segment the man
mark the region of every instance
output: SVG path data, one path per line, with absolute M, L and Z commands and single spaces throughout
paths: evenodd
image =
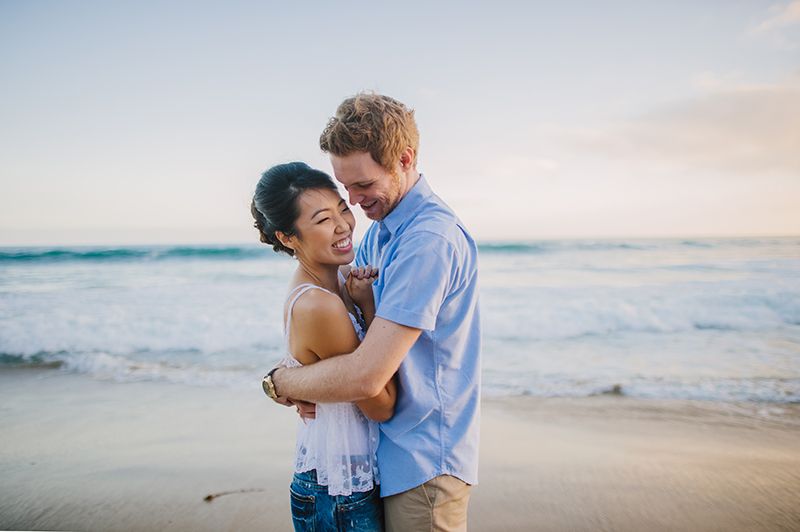
M 398 101 L 382 95 L 359 94 L 344 101 L 320 137 L 320 149 L 329 154 L 336 178 L 348 191 L 350 204 L 358 204 L 373 221 L 356 256 L 357 265 L 370 265 L 380 270 L 373 287 L 377 314 L 358 350 L 301 368 L 275 368 L 267 378 L 276 395 L 317 403 L 355 401 L 377 395 L 394 373 L 399 372 L 399 389 L 394 418 L 382 424 L 378 458 L 388 531 L 439 530 L 466 530 L 466 512 L 471 486 L 477 482 L 480 399 L 480 326 L 477 280 L 477 246 L 452 210 L 432 192 L 425 178 L 416 171 L 419 137 L 413 111 Z

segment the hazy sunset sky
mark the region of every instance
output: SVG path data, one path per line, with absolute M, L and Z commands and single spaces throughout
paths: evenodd
M 318 150 L 318 135 L 342 99 L 361 90 L 374 90 L 397 98 L 415 109 L 421 136 L 418 168 L 479 240 L 579 237 L 800 234 L 800 2 L 725 1 L 409 2 L 136 2 L 0 0 L 0 245 L 243 242 L 255 239 L 248 203 L 261 172 L 272 165 L 299 159 L 330 173 L 329 160 Z

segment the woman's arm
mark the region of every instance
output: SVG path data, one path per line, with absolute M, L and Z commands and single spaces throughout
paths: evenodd
M 293 347 L 300 352 L 310 352 L 320 359 L 326 359 L 338 355 L 352 353 L 360 343 L 345 305 L 338 296 L 317 290 L 306 292 L 296 303 L 293 312 L 291 338 L 296 339 L 298 344 Z M 375 396 L 356 403 L 365 415 L 375 421 L 386 421 L 393 416 L 396 397 L 396 383 L 391 379 Z
M 397 397 L 397 392 L 396 373 L 376 397 L 355 402 L 365 416 L 374 421 L 379 422 L 384 422 L 389 420 L 393 415 Z

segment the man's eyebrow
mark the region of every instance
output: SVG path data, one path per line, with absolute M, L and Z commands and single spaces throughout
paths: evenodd
M 349 185 L 350 186 L 364 187 L 373 184 L 376 180 L 372 179 L 374 180 L 368 180 L 356 182 Z

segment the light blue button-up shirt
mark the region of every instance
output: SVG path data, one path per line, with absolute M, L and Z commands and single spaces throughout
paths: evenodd
M 422 175 L 416 184 L 385 219 L 370 226 L 357 254 L 356 264 L 377 266 L 381 269 L 373 288 L 376 304 L 376 316 L 406 326 L 422 329 L 421 335 L 405 357 L 399 369 L 399 389 L 395 413 L 392 419 L 382 424 L 378 454 L 381 482 L 381 496 L 388 496 L 414 488 L 439 475 L 452 475 L 472 485 L 477 483 L 480 406 L 481 341 L 477 277 L 478 258 L 476 245 L 453 211 L 431 189 Z

